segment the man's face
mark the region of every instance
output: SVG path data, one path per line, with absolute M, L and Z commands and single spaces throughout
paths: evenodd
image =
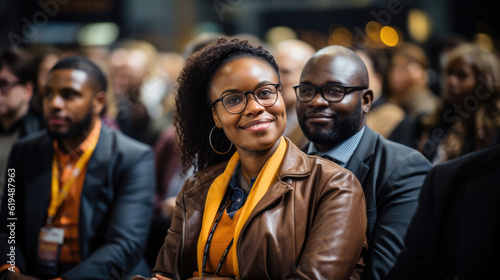
M 113 87 L 116 94 L 120 95 L 137 94 L 141 87 L 147 74 L 147 57 L 143 52 L 137 51 L 130 51 L 119 49 L 114 52 L 111 57 L 111 67 Z
M 93 121 L 98 115 L 102 108 L 102 104 L 90 83 L 86 72 L 80 70 L 70 69 L 58 69 L 49 73 L 46 86 L 43 92 L 43 104 L 45 120 L 50 134 L 56 138 L 72 138 L 84 134 L 89 133 L 90 127 Z
M 309 140 L 315 143 L 316 148 L 320 151 L 324 151 L 328 150 L 337 144 L 349 138 L 361 129 L 365 122 L 365 114 L 371 104 L 371 99 L 368 98 L 368 102 L 361 96 L 366 92 L 362 90 L 355 91 L 347 90 L 343 100 L 339 102 L 329 102 L 323 98 L 319 91 L 311 102 L 302 102 L 298 101 L 296 107 L 300 125 L 304 133 Z M 323 55 L 312 59 L 307 63 L 302 72 L 300 84 L 307 84 L 317 86 L 334 83 L 349 86 L 367 86 L 362 84 L 359 78 L 359 71 L 358 66 L 346 57 L 340 56 Z
M 20 110 L 28 104 L 30 99 L 32 95 L 32 88 L 31 84 L 27 85 L 19 83 L 19 79 L 13 74 L 7 66 L 3 66 L 0 70 L 0 82 L 1 86 L 0 93 L 0 117 L 5 118 L 11 118 L 16 116 Z

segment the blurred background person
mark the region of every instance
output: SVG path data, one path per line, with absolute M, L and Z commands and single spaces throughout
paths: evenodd
M 191 174 L 192 170 L 182 175 L 182 165 L 177 134 L 176 135 L 174 123 L 168 121 L 160 135 L 154 146 L 155 160 L 155 164 L 157 173 L 157 188 L 155 192 L 155 202 L 154 207 L 155 213 L 155 217 L 160 223 L 163 234 L 158 234 L 152 231 L 151 234 L 158 236 L 162 240 L 156 239 L 161 242 L 158 246 L 153 248 L 158 251 L 161 245 L 168 226 L 165 228 L 165 224 L 169 225 L 172 213 L 175 207 L 175 199 L 182 186 L 185 179 Z M 211 33 L 202 33 L 194 38 L 186 44 L 182 56 L 182 65 L 178 63 L 168 63 L 168 69 L 165 77 L 169 82 L 172 87 L 176 87 L 178 75 L 184 66 L 184 62 L 189 56 L 218 39 L 218 35 Z M 175 98 L 176 94 L 175 89 L 166 97 L 165 107 L 170 110 L 168 114 L 174 116 L 174 108 L 169 106 L 175 105 Z M 178 56 L 174 55 L 169 59 L 174 59 L 174 62 L 181 62 Z M 156 261 L 156 254 L 154 254 L 154 261 Z M 167 68 L 167 62 L 163 65 Z M 153 227 L 157 226 L 154 222 Z
M 42 121 L 30 108 L 30 101 L 33 95 L 35 81 L 33 71 L 33 62 L 31 54 L 26 51 L 22 50 L 15 51 L 11 49 L 7 49 L 0 52 L 0 187 L 1 185 L 0 198 L 4 189 L 6 167 L 8 158 L 13 145 L 17 139 L 42 129 L 43 127 Z
M 41 93 L 46 83 L 47 77 L 49 71 L 57 62 L 62 56 L 62 53 L 60 49 L 54 46 L 48 45 L 37 45 L 31 48 L 34 55 L 34 66 L 36 78 L 35 91 L 31 101 L 32 107 L 37 114 L 41 116 L 43 115 L 42 108 L 43 97 Z
M 157 120 L 155 123 L 155 129 L 162 129 L 169 126 L 173 123 L 173 116 L 175 104 L 175 95 L 177 83 L 177 78 L 183 67 L 185 60 L 183 56 L 176 52 L 163 52 L 158 54 L 158 63 L 157 68 L 158 77 L 162 79 L 166 87 L 165 95 L 161 103 L 161 107 L 157 107 L 156 116 Z
M 154 211 L 151 229 L 144 255 L 150 266 L 154 267 L 158 253 L 164 241 L 165 236 L 169 228 L 173 212 L 175 208 L 175 200 L 185 180 L 193 172 L 182 173 L 182 167 L 181 154 L 179 148 L 179 142 L 173 122 L 176 91 L 178 75 L 184 66 L 185 59 L 184 56 L 177 53 L 160 54 L 160 61 L 158 67 L 161 67 L 160 76 L 164 81 L 168 88 L 167 95 L 163 101 L 163 128 L 154 146 L 156 177 L 156 185 L 153 208 Z M 186 57 L 210 43 L 217 38 L 210 39 L 197 37 L 186 45 L 186 49 L 184 53 Z
M 157 136 L 155 131 L 151 131 L 150 127 L 151 123 L 151 119 L 150 114 L 144 100 L 147 100 L 148 105 L 154 104 L 160 107 L 163 92 L 165 89 L 161 83 L 156 84 L 156 88 L 150 83 L 147 87 L 147 82 L 150 82 L 157 58 L 157 51 L 155 47 L 149 43 L 144 41 L 131 40 L 124 43 L 119 47 L 112 51 L 110 59 L 110 68 L 111 78 L 118 108 L 117 122 L 121 131 L 125 134 L 144 143 L 151 145 L 155 142 Z
M 302 131 L 298 122 L 295 104 L 296 106 L 296 98 L 293 86 L 299 84 L 301 72 L 308 59 L 314 54 L 315 50 L 311 45 L 303 41 L 295 39 L 291 39 L 282 41 L 275 46 L 275 56 L 279 67 L 279 71 L 282 83 L 282 90 L 283 98 L 285 102 L 287 118 L 287 125 L 284 134 L 287 137 L 297 146 L 301 147 L 307 143 L 307 139 L 302 132 Z
M 444 73 L 443 72 L 447 63 L 450 52 L 458 46 L 464 43 L 468 43 L 468 41 L 462 36 L 458 34 L 451 34 L 445 36 L 436 42 L 437 47 L 437 51 L 436 49 L 437 55 L 438 65 L 436 71 L 438 74 L 437 85 L 439 86 L 435 92 L 441 92 L 444 85 Z
M 422 48 L 415 44 L 407 42 L 405 42 L 393 49 L 390 61 L 390 67 L 388 76 L 388 80 L 391 98 L 411 117 L 417 117 L 421 115 L 428 115 L 434 112 L 438 104 L 438 99 L 428 87 L 428 78 L 426 70 L 429 66 L 425 52 Z
M 442 104 L 432 115 L 422 120 L 421 128 L 418 124 L 414 130 L 414 136 L 421 140 L 415 140 L 413 144 L 418 144 L 418 149 L 434 164 L 456 158 L 473 151 L 482 149 L 500 143 L 500 62 L 496 55 L 476 45 L 466 43 L 459 46 L 449 53 L 447 62 L 444 70 L 445 82 L 441 100 Z
M 369 88 L 372 89 L 373 95 L 373 103 L 367 115 L 366 124 L 376 132 L 382 135 L 383 137 L 388 138 L 396 127 L 405 118 L 405 113 L 401 107 L 393 102 L 388 96 L 387 87 L 387 74 L 389 63 L 387 55 L 384 50 L 367 48 L 363 49 L 355 49 L 355 53 L 362 59 L 367 69 L 369 78 Z

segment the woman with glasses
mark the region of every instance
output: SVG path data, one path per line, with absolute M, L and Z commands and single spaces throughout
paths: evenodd
M 350 172 L 327 160 L 305 154 L 282 135 L 286 126 L 285 104 L 281 95 L 278 67 L 273 57 L 261 47 L 255 47 L 245 40 L 222 38 L 191 56 L 179 78 L 176 119 L 184 170 L 194 166 L 197 171 L 184 185 L 177 198 L 177 205 L 163 246 L 158 256 L 152 279 L 186 279 L 194 277 L 210 278 L 219 277 L 246 279 L 349 279 L 355 269 L 359 274 L 364 266 L 355 266 L 362 255 L 366 228 L 365 202 L 360 184 Z

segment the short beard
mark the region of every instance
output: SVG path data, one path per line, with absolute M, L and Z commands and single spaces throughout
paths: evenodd
M 300 123 L 301 128 L 308 140 L 312 142 L 320 145 L 333 147 L 353 136 L 356 132 L 357 133 L 360 127 L 362 119 L 361 112 L 362 106 L 361 99 L 353 114 L 349 116 L 344 120 L 340 121 L 337 114 L 334 117 L 334 125 L 331 130 L 322 132 L 317 134 L 312 134 L 304 123 L 302 120 Z
M 88 112 L 82 120 L 73 124 L 68 130 L 68 131 L 62 133 L 56 132 L 52 132 L 49 128 L 48 124 L 46 122 L 46 125 L 49 136 L 57 140 L 67 139 L 71 139 L 83 134 L 89 134 L 90 132 L 90 127 L 92 123 L 93 111 L 94 110 L 89 110 Z

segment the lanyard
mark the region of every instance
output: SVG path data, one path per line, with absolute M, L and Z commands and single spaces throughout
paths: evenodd
M 225 196 L 222 203 L 221 204 L 218 211 L 219 213 L 216 219 L 208 237 L 204 252 L 202 268 L 202 276 L 205 276 L 206 272 L 205 271 L 206 264 L 212 239 L 217 226 L 220 221 L 222 217 L 223 213 L 228 205 L 230 200 L 229 195 L 232 191 L 228 191 Z M 225 261 L 229 251 L 232 246 L 234 238 L 233 238 L 223 253 L 220 260 L 215 272 L 215 276 L 219 276 L 218 275 L 224 262 Z
M 50 225 L 57 211 L 66 198 L 68 193 L 70 189 L 73 185 L 75 181 L 82 174 L 81 170 L 82 171 L 88 162 L 94 150 L 97 143 L 97 139 L 90 144 L 90 147 L 81 155 L 76 164 L 70 177 L 66 181 L 60 190 L 59 183 L 59 171 L 57 157 L 55 151 L 53 157 L 52 170 L 51 199 L 50 205 L 48 211 L 47 225 Z

